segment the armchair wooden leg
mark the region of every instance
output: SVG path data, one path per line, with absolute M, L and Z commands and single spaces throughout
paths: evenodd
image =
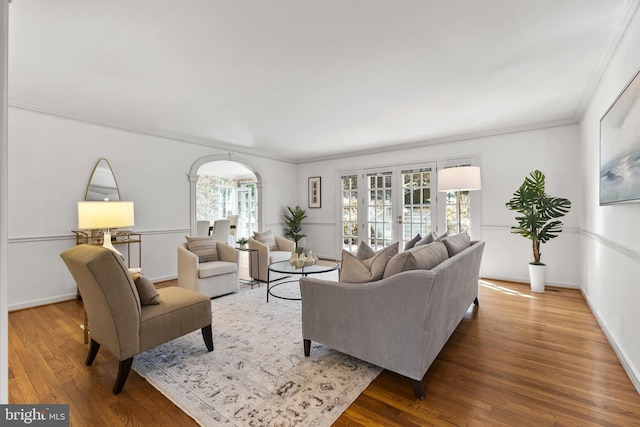
M 304 354 L 307 358 L 310 354 L 311 342 L 311 340 L 305 339 L 303 340 L 304 350 Z
M 213 326 L 209 325 L 201 329 L 203 337 L 207 350 L 210 352 L 214 350 L 214 347 L 212 335 L 212 327 Z
M 100 344 L 93 339 L 90 340 L 90 345 L 89 350 L 85 363 L 89 367 L 93 362 L 97 354 L 100 347 Z
M 424 392 L 424 387 L 421 380 L 413 380 L 412 378 L 412 386 L 414 393 L 415 397 L 423 401 L 425 397 Z
M 119 362 L 119 367 L 116 382 L 113 389 L 113 394 L 119 394 L 122 390 L 127 378 L 131 368 L 133 360 L 133 357 Z

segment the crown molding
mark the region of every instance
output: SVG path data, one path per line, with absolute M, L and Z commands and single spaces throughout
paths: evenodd
M 244 147 L 215 140 L 168 132 L 163 130 L 138 126 L 132 124 L 117 122 L 56 109 L 44 106 L 36 105 L 13 100 L 9 100 L 8 104 L 9 108 L 19 110 L 76 121 L 139 134 L 158 137 L 170 140 L 188 143 L 217 149 L 232 153 L 239 153 L 280 161 L 291 163 L 298 163 L 295 159 L 275 155 L 253 147 Z
M 581 122 L 586 114 L 588 108 L 602 84 L 605 75 L 615 55 L 636 19 L 640 19 L 640 0 L 625 0 L 620 7 L 615 26 L 620 29 L 605 52 L 601 57 L 600 64 L 592 75 L 592 78 L 583 91 L 582 97 L 576 109 L 574 117 L 577 122 Z

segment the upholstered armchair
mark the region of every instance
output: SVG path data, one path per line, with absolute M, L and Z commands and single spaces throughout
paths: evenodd
M 257 253 L 251 253 L 251 273 L 254 279 L 264 282 L 268 282 L 268 265 L 274 262 L 288 260 L 295 248 L 295 242 L 279 236 L 271 236 L 271 238 L 263 238 L 265 234 L 270 235 L 270 233 L 267 232 L 263 233 L 255 233 L 255 236 L 248 239 L 248 248 L 257 250 Z
M 89 351 L 85 364 L 92 365 L 100 346 L 104 347 L 119 360 L 119 367 L 113 393 L 118 394 L 124 386 L 132 364 L 134 356 L 152 348 L 201 328 L 207 351 L 213 351 L 211 302 L 209 298 L 196 292 L 176 287 L 168 287 L 155 290 L 153 285 L 149 282 L 153 292 L 157 294 L 149 305 L 143 305 L 141 301 L 142 291 L 139 292 L 136 284 L 120 256 L 108 249 L 102 247 L 89 245 L 78 245 L 62 253 L 61 257 L 71 273 L 81 293 L 88 320 L 91 338 Z
M 219 241 L 215 241 L 213 237 L 203 238 L 197 238 L 189 237 L 187 242 L 178 245 L 178 286 L 184 288 L 196 291 L 211 298 L 239 291 L 239 251 L 227 244 Z

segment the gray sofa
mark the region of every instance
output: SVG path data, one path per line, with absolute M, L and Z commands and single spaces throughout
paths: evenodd
M 302 302 L 302 331 L 305 355 L 309 357 L 312 341 L 329 347 L 410 378 L 416 397 L 424 399 L 422 378 L 457 326 L 472 303 L 477 304 L 479 270 L 485 242 L 475 240 L 469 247 L 450 257 L 441 262 L 430 270 L 419 268 L 400 272 L 377 281 L 366 283 L 344 283 L 321 280 L 310 277 L 301 278 L 300 283 Z M 444 245 L 439 241 L 431 245 Z

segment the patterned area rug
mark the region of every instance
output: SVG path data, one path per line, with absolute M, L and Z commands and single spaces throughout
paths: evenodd
M 382 370 L 378 367 L 314 343 L 309 358 L 304 356 L 301 333 L 300 302 L 270 298 L 266 304 L 266 285 L 252 289 L 242 284 L 240 292 L 212 300 L 214 351 L 207 353 L 201 333 L 197 331 L 139 355 L 134 360 L 133 369 L 203 426 L 330 426 Z M 291 296 L 300 295 L 297 283 L 280 285 L 274 293 Z

